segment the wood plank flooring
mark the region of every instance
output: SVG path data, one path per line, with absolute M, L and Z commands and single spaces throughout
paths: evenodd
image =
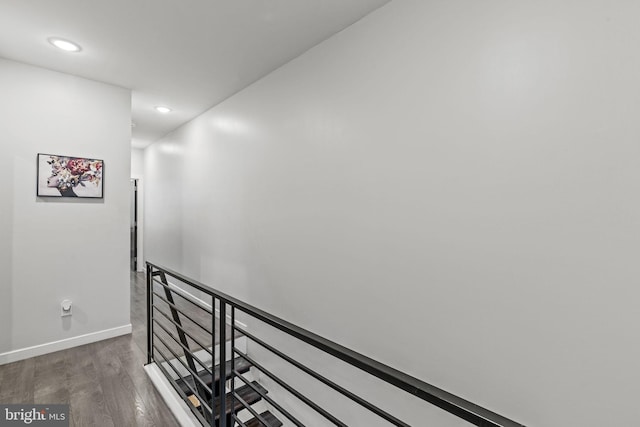
M 178 426 L 177 422 L 145 373 L 143 367 L 146 362 L 145 301 L 144 276 L 140 273 L 131 273 L 131 318 L 133 329 L 132 334 L 0 366 L 0 403 L 70 404 L 71 425 L 81 427 Z

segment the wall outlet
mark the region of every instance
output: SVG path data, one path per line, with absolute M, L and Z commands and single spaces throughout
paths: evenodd
M 72 314 L 72 301 L 70 300 L 63 300 L 61 303 L 61 317 L 71 316 Z

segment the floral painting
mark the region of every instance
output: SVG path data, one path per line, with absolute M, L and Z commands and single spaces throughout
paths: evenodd
M 37 196 L 64 197 L 78 197 L 103 198 L 103 161 L 94 159 L 56 155 L 38 154 L 38 173 Z

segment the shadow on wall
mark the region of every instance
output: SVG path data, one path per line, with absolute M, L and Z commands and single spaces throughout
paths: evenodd
M 104 199 L 81 198 L 65 197 L 37 197 L 36 195 L 35 199 L 36 203 L 69 203 L 76 204 L 80 203 L 85 204 L 104 204 Z

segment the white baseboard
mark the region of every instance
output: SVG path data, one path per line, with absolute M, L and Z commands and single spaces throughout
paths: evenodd
M 180 398 L 171 385 L 160 370 L 155 363 L 145 365 L 144 369 L 161 396 L 177 420 L 181 427 L 201 427 L 201 425 L 195 416 L 191 412 L 184 401 Z
M 132 330 L 132 324 L 127 325 L 82 335 L 61 340 L 7 352 L 0 354 L 0 365 L 2 365 L 30 358 L 91 343 L 123 335 L 130 334 Z

